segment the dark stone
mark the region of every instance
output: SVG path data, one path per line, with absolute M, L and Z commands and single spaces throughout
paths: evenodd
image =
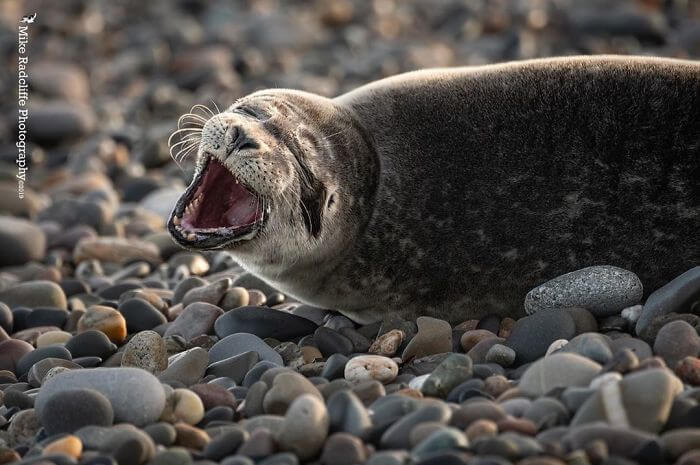
M 62 329 L 69 315 L 67 310 L 55 308 L 35 308 L 26 316 L 25 323 L 26 328 L 31 328 L 45 326 L 54 326 Z
M 104 426 L 111 426 L 114 419 L 114 413 L 109 400 L 96 390 L 88 389 L 71 389 L 57 392 L 50 397 L 41 411 L 40 420 L 49 435 L 64 433 L 71 433 L 85 426 L 91 425 Z
M 207 369 L 206 374 L 218 377 L 226 377 L 231 379 L 238 384 L 242 383 L 246 375 L 251 368 L 260 361 L 260 357 L 258 353 L 254 351 L 249 351 L 238 355 L 221 360 L 210 365 Z
M 642 334 L 656 317 L 670 313 L 690 313 L 690 305 L 695 301 L 700 299 L 700 266 L 696 266 L 677 277 L 662 287 L 651 293 L 644 304 L 640 317 L 636 324 L 636 330 L 637 334 Z
M 41 360 L 51 357 L 67 360 L 71 360 L 72 358 L 71 354 L 65 347 L 56 345 L 49 345 L 51 346 L 42 347 L 29 352 L 17 361 L 16 374 L 21 375 L 26 374 L 33 365 Z
M 302 336 L 313 333 L 317 326 L 314 322 L 305 318 L 286 312 L 264 307 L 246 306 L 227 311 L 216 320 L 214 327 L 217 335 L 222 338 L 235 333 L 250 333 L 262 338 L 272 337 L 281 341 L 287 341 Z
M 92 356 L 99 357 L 105 360 L 114 353 L 117 349 L 116 345 L 101 331 L 91 329 L 74 336 L 66 342 L 65 347 L 71 354 L 73 358 Z
M 318 327 L 314 333 L 314 340 L 316 343 L 316 347 L 320 350 L 324 357 L 328 357 L 333 354 L 338 353 L 345 355 L 350 355 L 354 349 L 352 341 L 336 331 L 325 327 Z
M 576 333 L 576 327 L 573 319 L 570 314 L 560 309 L 545 309 L 534 314 L 520 319 L 516 322 L 505 345 L 515 350 L 517 355 L 515 364 L 520 364 L 534 361 L 543 356 L 551 343 L 559 339 L 565 339 L 570 340 Z
M 160 325 L 167 323 L 166 317 L 151 304 L 143 299 L 137 298 L 130 298 L 119 304 L 118 311 L 125 317 L 128 333 L 134 333 L 146 330 L 150 330 Z

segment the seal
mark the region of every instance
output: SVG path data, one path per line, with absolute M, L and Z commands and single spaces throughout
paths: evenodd
M 612 264 L 636 272 L 649 292 L 700 262 L 700 62 L 658 58 L 599 56 L 532 60 L 495 65 L 415 71 L 374 82 L 333 99 L 299 91 L 281 89 L 260 91 L 236 101 L 229 109 L 202 119 L 203 127 L 195 135 L 197 163 L 193 180 L 174 208 L 167 227 L 179 244 L 192 249 L 227 248 L 242 266 L 281 291 L 307 304 L 336 309 L 359 323 L 369 323 L 393 312 L 410 319 L 425 314 L 456 322 L 489 314 L 522 315 L 524 295 L 533 287 L 566 272 L 592 265 Z

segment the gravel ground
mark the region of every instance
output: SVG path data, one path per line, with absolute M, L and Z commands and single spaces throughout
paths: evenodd
M 178 464 L 471 465 L 700 464 L 700 266 L 686 272 L 642 300 L 643 284 L 632 271 L 605 266 L 574 270 L 523 295 L 523 318 L 488 317 L 455 324 L 425 316 L 409 322 L 393 317 L 363 327 L 332 311 L 299 304 L 242 270 L 227 252 L 193 253 L 179 249 L 164 230 L 165 218 L 191 175 L 191 159 L 181 168 L 171 161 L 166 141 L 181 115 L 197 104 L 225 106 L 256 88 L 292 87 L 332 96 L 376 78 L 423 67 L 478 64 L 542 56 L 601 53 L 646 54 L 690 58 L 700 57 L 700 4 L 697 0 L 591 1 L 558 0 L 326 1 L 30 1 L 4 0 L 0 5 L 0 45 L 7 69 L 18 69 L 18 22 L 22 15 L 38 13 L 29 30 L 30 119 L 26 155 L 30 161 L 22 200 L 17 195 L 17 73 L 0 74 L 0 313 L 0 464 Z

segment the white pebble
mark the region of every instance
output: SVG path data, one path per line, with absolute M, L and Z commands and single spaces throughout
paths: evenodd
M 548 356 L 562 348 L 567 344 L 568 344 L 568 340 L 564 339 L 559 339 L 554 341 L 553 341 L 548 348 L 546 352 L 545 357 Z
M 636 323 L 640 316 L 642 311 L 643 307 L 642 305 L 635 305 L 622 309 L 621 316 L 632 323 Z
M 615 383 L 619 382 L 623 378 L 621 374 L 617 372 L 609 372 L 600 375 L 591 380 L 589 387 L 594 389 L 598 389 L 605 385 L 609 383 Z
M 394 380 L 398 373 L 398 366 L 396 362 L 387 357 L 375 355 L 362 355 L 350 359 L 345 367 L 344 376 L 348 381 L 355 382 L 374 379 L 386 384 Z

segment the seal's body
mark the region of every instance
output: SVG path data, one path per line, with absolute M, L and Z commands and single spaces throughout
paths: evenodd
M 252 240 L 227 244 L 242 265 L 283 291 L 313 305 L 337 309 L 359 322 L 371 322 L 392 311 L 407 317 L 429 315 L 458 322 L 490 313 L 521 314 L 524 296 L 532 287 L 561 274 L 591 265 L 611 264 L 636 272 L 649 292 L 700 262 L 700 63 L 676 60 L 620 57 L 586 57 L 525 61 L 492 66 L 417 71 L 378 81 L 331 100 L 286 90 L 253 95 L 232 106 L 280 107 L 274 100 L 289 102 L 291 117 L 268 120 L 266 131 L 283 142 L 306 172 L 289 188 L 299 203 L 272 234 L 274 210 L 269 213 L 270 223 Z M 301 113 L 305 115 L 295 124 L 314 134 L 308 147 L 282 129 Z M 191 247 L 201 246 L 198 237 L 187 240 L 171 228 L 177 240 Z M 291 225 L 296 214 L 302 217 L 305 228 Z M 303 201 L 305 184 L 310 186 L 312 201 Z M 201 152 L 207 153 L 205 133 Z

